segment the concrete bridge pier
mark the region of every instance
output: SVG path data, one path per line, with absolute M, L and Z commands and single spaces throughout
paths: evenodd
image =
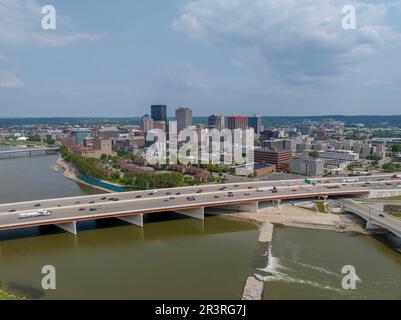
M 185 209 L 181 210 L 175 210 L 176 213 L 181 214 L 185 216 L 201 220 L 204 220 L 204 207 L 200 207 L 202 208 Z
M 277 208 L 280 208 L 281 202 L 283 200 L 280 199 L 278 200 L 272 200 L 273 207 L 275 204 Z
M 118 217 L 119 220 L 126 222 L 130 224 L 135 225 L 139 227 L 143 228 L 144 223 L 143 222 L 143 214 L 139 214 L 139 215 L 128 216 L 124 217 Z
M 67 222 L 69 223 L 54 224 L 61 229 L 70 233 L 74 235 L 78 235 L 77 234 L 76 222 Z
M 373 230 L 380 229 L 382 228 L 371 221 L 367 221 L 366 225 L 366 229 L 369 230 Z

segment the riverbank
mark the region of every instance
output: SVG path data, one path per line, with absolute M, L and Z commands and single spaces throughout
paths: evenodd
M 277 224 L 292 227 L 308 228 L 324 230 L 329 230 L 339 232 L 353 232 L 367 234 L 366 230 L 360 225 L 349 215 L 342 215 L 327 213 L 321 213 L 298 207 L 296 207 L 290 204 L 285 204 L 278 207 L 274 207 L 272 206 L 259 209 L 258 212 L 243 212 L 227 213 L 224 216 L 245 221 L 253 222 L 259 225 L 262 231 L 262 227 L 264 223 Z
M 13 293 L 9 292 L 9 291 L 3 283 L 4 282 L 0 281 L 0 300 L 21 300 L 26 299 L 25 297 L 17 295 Z
M 56 164 L 63 168 L 64 172 L 64 176 L 68 179 L 81 184 L 85 185 L 90 186 L 99 190 L 101 190 L 105 192 L 110 193 L 114 192 L 114 191 L 98 186 L 86 182 L 79 178 L 79 174 L 76 168 L 71 164 L 66 161 L 60 156 L 56 162 Z

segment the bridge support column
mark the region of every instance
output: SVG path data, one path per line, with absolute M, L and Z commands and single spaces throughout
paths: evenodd
M 370 221 L 367 221 L 366 225 L 366 229 L 371 230 L 380 229 L 381 227 L 377 225 Z
M 119 220 L 135 225 L 140 227 L 143 228 L 143 214 L 139 214 L 141 215 L 137 215 L 122 217 L 118 217 Z
M 272 204 L 277 206 L 277 208 L 280 208 L 281 202 L 283 200 L 280 199 L 278 200 L 272 200 Z
M 78 234 L 77 233 L 76 224 L 76 222 L 69 222 L 71 223 L 68 223 L 54 224 L 61 229 L 70 233 L 74 235 Z
M 185 216 L 201 220 L 204 220 L 204 207 L 200 207 L 202 208 L 187 209 L 179 210 L 175 210 L 176 213 L 181 214 Z

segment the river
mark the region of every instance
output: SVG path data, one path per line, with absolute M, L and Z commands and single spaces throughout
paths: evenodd
M 206 218 L 205 222 L 165 213 L 146 216 L 144 229 L 138 228 L 113 219 L 78 223 L 78 236 L 75 237 L 52 226 L 0 232 L 0 278 L 11 288 L 34 299 L 240 299 L 246 278 L 255 271 L 255 266 L 263 269 L 265 258 L 257 243 L 258 231 L 254 224 L 212 216 Z M 324 231 L 277 227 L 274 234 L 264 294 L 265 299 L 299 299 L 385 298 L 400 299 L 401 277 L 401 256 L 373 237 L 351 234 L 342 234 Z M 0 203 L 55 197 L 82 195 L 98 191 L 65 179 L 61 171 L 55 172 L 50 169 L 58 156 L 39 156 L 37 157 L 0 160 Z M 357 284 L 357 290 L 350 293 L 341 289 L 341 266 L 351 264 L 355 266 L 360 280 Z M 56 269 L 56 290 L 42 290 L 41 285 L 42 275 L 41 270 L 44 265 L 53 265 Z M 257 273 L 265 275 L 262 271 L 256 269 Z
M 145 217 L 145 228 L 143 229 L 112 219 L 78 223 L 78 236 L 75 237 L 52 226 L 0 232 L 0 278 L 12 289 L 36 299 L 192 299 L 241 299 L 244 282 L 252 269 L 251 262 L 253 258 L 258 235 L 257 227 L 252 223 L 232 221 L 216 217 L 208 217 L 205 222 L 187 218 L 174 214 L 158 214 Z M 81 195 L 94 192 L 93 188 L 79 185 L 64 178 L 62 172 L 53 172 L 50 168 L 55 162 L 58 156 L 40 156 L 36 157 L 0 160 L 0 203 L 46 198 Z M 41 290 L 42 270 L 43 265 L 53 265 L 56 269 L 56 290 Z

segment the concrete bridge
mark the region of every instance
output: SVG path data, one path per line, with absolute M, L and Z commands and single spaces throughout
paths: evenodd
M 317 181 L 315 185 L 306 184 L 304 179 L 269 181 L 258 181 L 239 183 L 202 185 L 195 187 L 187 187 L 95 195 L 23 202 L 0 205 L 0 230 L 8 230 L 46 225 L 55 225 L 73 234 L 77 233 L 76 223 L 81 221 L 111 218 L 116 218 L 143 228 L 143 215 L 162 212 L 175 212 L 189 217 L 203 220 L 205 215 L 205 208 L 221 207 L 236 210 L 256 212 L 259 210 L 259 202 L 270 202 L 279 206 L 281 201 L 285 200 L 306 199 L 326 199 L 330 197 L 368 197 L 372 191 L 376 194 L 381 192 L 398 194 L 401 190 L 401 181 L 393 181 L 390 174 L 365 177 L 356 183 L 344 183 L 341 178 L 326 178 Z M 43 216 L 22 218 L 21 214 L 36 212 L 45 209 L 51 211 L 50 216 Z M 276 186 L 275 192 L 268 187 Z
M 7 150 L 0 151 L 0 159 L 8 159 L 22 157 L 28 157 L 44 155 L 54 154 L 58 153 L 59 149 L 58 147 L 51 147 L 47 148 L 23 148 L 19 149 Z
M 401 238 L 401 219 L 396 218 L 391 215 L 384 212 L 368 206 L 349 199 L 345 199 L 336 202 L 341 206 L 344 211 L 350 212 L 355 214 L 366 220 L 366 229 L 378 229 L 382 228 L 387 230 L 397 236 Z

